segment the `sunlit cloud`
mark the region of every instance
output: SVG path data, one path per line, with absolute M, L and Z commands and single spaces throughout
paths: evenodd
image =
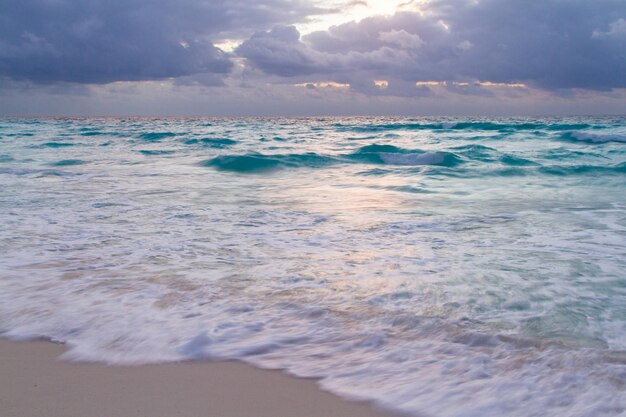
M 324 7 L 336 10 L 336 12 L 313 17 L 307 22 L 296 23 L 296 26 L 302 34 L 306 34 L 320 30 L 325 30 L 331 27 L 352 21 L 357 22 L 372 16 L 389 16 L 394 14 L 399 11 L 404 11 L 421 12 L 421 6 L 428 2 L 424 0 L 360 0 L 336 1 L 328 0 L 319 2 L 320 7 Z
M 486 82 L 478 82 L 474 84 L 477 84 L 484 87 L 497 87 L 518 88 L 527 88 L 528 86 L 527 84 L 521 83 L 508 83 Z
M 415 82 L 416 87 L 417 86 L 442 86 L 446 85 L 446 82 L 438 81 L 419 81 Z
M 232 52 L 241 44 L 242 40 L 229 39 L 225 39 L 215 43 L 215 46 L 225 52 Z
M 443 86 L 466 87 L 476 86 L 483 87 L 488 87 L 519 88 L 528 88 L 528 85 L 523 83 L 508 83 L 492 82 L 488 81 L 482 82 L 479 81 L 473 82 L 441 81 L 418 81 L 414 84 L 417 86 L 427 86 L 432 87 Z
M 325 82 L 316 82 L 302 83 L 294 84 L 295 87 L 307 88 L 311 89 L 312 88 L 334 88 L 345 89 L 350 88 L 350 83 L 340 83 L 332 81 L 327 81 Z

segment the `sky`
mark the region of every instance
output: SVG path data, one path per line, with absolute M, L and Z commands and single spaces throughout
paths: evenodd
M 0 116 L 30 115 L 283 116 L 361 115 L 581 115 L 626 114 L 626 0 L 126 0 L 3 0 L 0 4 Z

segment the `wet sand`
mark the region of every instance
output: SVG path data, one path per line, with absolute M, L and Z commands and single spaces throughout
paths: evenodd
M 195 361 L 154 365 L 130 366 L 112 366 L 90 363 L 74 363 L 60 360 L 59 356 L 64 352 L 64 345 L 44 341 L 15 342 L 0 339 L 0 407 L 1 417 L 390 417 L 389 413 L 375 409 L 366 404 L 350 402 L 320 390 L 315 380 L 295 378 L 278 371 L 261 370 L 240 362 Z

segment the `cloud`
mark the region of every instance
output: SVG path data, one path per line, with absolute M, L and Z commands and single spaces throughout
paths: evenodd
M 609 25 L 609 30 L 605 32 L 597 30 L 593 32 L 592 37 L 595 38 L 603 38 L 618 37 L 626 38 L 626 19 L 620 18 L 614 22 Z
M 377 75 L 384 74 L 389 75 L 412 64 L 412 57 L 410 51 L 389 46 L 388 42 L 380 40 L 378 32 L 370 34 L 369 38 L 376 42 L 377 48 L 367 48 L 367 41 L 363 42 L 363 36 L 353 35 L 342 25 L 335 29 L 342 30 L 357 42 L 363 43 L 364 47 L 357 45 L 330 41 L 327 48 L 326 39 L 317 39 L 321 47 L 314 47 L 307 36 L 303 40 L 295 27 L 279 26 L 267 32 L 257 32 L 235 50 L 237 54 L 246 58 L 248 63 L 268 74 L 298 79 L 304 76 L 310 76 L 316 81 L 323 81 L 328 78 L 340 83 L 348 83 L 353 86 L 374 84 L 373 80 Z M 332 45 L 333 52 L 327 52 Z M 346 25 L 352 27 L 353 23 Z
M 596 112 L 623 113 L 626 82 L 626 2 L 622 0 L 421 0 L 407 1 L 395 15 L 372 16 L 360 21 L 347 22 L 311 33 L 300 33 L 297 28 L 320 28 L 321 14 L 329 13 L 334 23 L 350 0 L 5 0 L 0 3 L 0 106 L 4 113 L 13 108 L 13 114 L 82 113 L 87 103 L 95 110 L 117 114 L 125 109 L 132 114 L 167 113 L 195 114 L 200 110 L 217 114 L 292 114 L 356 113 L 363 114 L 419 112 L 429 114 L 488 112 L 526 113 L 559 107 L 559 112 L 587 113 L 597 100 Z M 223 52 L 216 45 L 238 45 L 234 52 Z M 353 3 L 361 11 L 369 10 L 361 0 Z
M 83 83 L 106 83 L 116 81 L 134 81 L 181 77 L 202 73 L 227 74 L 233 66 L 229 56 L 214 46 L 213 41 L 235 37 L 245 38 L 257 30 L 284 22 L 291 23 L 326 11 L 312 6 L 306 0 L 266 0 L 259 2 L 248 0 L 5 0 L 0 5 L 0 76 L 40 83 L 68 82 Z
M 300 41 L 300 34 L 294 26 L 276 26 L 270 31 L 256 33 L 236 49 L 237 53 L 246 58 L 256 66 L 267 73 L 287 77 L 317 73 L 324 73 L 328 64 L 327 59 L 333 58 L 308 47 Z
M 383 42 L 404 49 L 412 49 L 421 47 L 424 43 L 420 36 L 415 34 L 412 34 L 404 30 L 392 30 L 388 32 L 381 32 L 379 35 L 379 39 Z
M 280 30 L 290 31 L 289 40 L 274 31 L 256 33 L 235 51 L 252 65 L 268 74 L 297 78 L 308 77 L 308 81 L 330 80 L 358 85 L 373 85 L 375 79 L 389 80 L 390 85 L 408 85 L 417 81 L 470 82 L 482 81 L 503 84 L 524 84 L 544 90 L 582 89 L 593 90 L 608 90 L 626 87 L 626 2 L 617 0 L 598 0 L 591 2 L 584 0 L 544 0 L 540 2 L 529 2 L 525 0 L 483 0 L 477 1 L 433 0 L 423 5 L 421 12 L 403 12 L 390 16 L 378 16 L 347 23 L 300 37 L 293 28 Z M 483 86 L 463 90 L 464 94 L 490 95 L 488 90 Z M 390 95 L 396 91 L 407 91 L 390 88 L 385 92 Z

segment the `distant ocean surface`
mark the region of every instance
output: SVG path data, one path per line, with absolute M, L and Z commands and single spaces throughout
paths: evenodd
M 261 367 L 280 368 L 299 376 L 320 378 L 323 388 L 348 398 L 368 400 L 418 416 L 436 417 L 625 416 L 626 408 L 626 118 L 568 118 L 206 118 L 0 119 L 0 336 L 16 339 L 43 337 L 68 343 L 67 359 L 126 364 L 163 362 L 190 359 L 240 359 Z

